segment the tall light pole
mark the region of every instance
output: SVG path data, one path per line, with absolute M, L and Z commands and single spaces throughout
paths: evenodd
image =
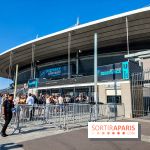
M 94 35 L 94 94 L 95 108 L 95 118 L 97 121 L 98 117 L 98 107 L 97 106 L 98 102 L 97 87 L 97 65 L 98 67 L 97 62 L 97 47 L 98 49 L 97 45 L 97 41 L 98 37 L 96 32 Z

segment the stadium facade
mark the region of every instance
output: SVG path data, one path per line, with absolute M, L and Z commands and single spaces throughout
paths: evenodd
M 98 65 L 97 69 L 98 73 L 98 80 L 97 85 L 99 102 L 104 103 L 124 103 L 125 107 L 125 113 L 126 117 L 132 117 L 132 101 L 130 79 L 131 73 L 135 73 L 141 71 L 143 68 L 139 63 L 134 61 L 134 59 L 126 59 L 124 55 L 145 51 L 150 48 L 150 7 L 140 9 L 136 10 L 98 20 L 84 24 L 79 25 L 42 37 L 36 39 L 20 45 L 0 54 L 0 77 L 15 79 L 16 69 L 17 64 L 19 67 L 17 84 L 19 88 L 26 83 L 29 90 L 36 93 L 45 92 L 53 94 L 56 93 L 67 94 L 75 96 L 82 92 L 85 95 L 89 95 L 91 101 L 94 94 L 94 34 L 98 34 L 97 44 L 98 50 L 97 59 Z M 148 65 L 149 59 L 143 62 L 144 69 Z

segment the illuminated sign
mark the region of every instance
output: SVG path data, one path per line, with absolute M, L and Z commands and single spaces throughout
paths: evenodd
M 127 62 L 123 62 L 121 63 L 117 63 L 103 66 L 99 66 L 98 69 L 98 76 L 99 80 L 112 80 L 119 79 L 128 80 L 129 78 L 129 63 Z
M 68 67 L 66 66 L 63 66 L 59 67 L 49 68 L 39 71 L 39 78 L 47 78 L 45 79 L 52 78 L 57 78 L 62 77 L 67 75 L 68 71 Z
M 129 63 L 127 62 L 122 62 L 122 78 L 125 79 L 129 79 Z
M 32 79 L 28 81 L 28 88 L 37 88 L 38 86 L 38 79 Z

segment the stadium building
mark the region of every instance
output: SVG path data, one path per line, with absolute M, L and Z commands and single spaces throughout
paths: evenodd
M 15 79 L 17 74 L 17 82 L 18 88 L 23 87 L 27 84 L 30 92 L 38 93 L 65 94 L 76 96 L 82 93 L 82 94 L 90 97 L 88 101 L 92 101 L 94 96 L 94 88 L 95 84 L 94 75 L 94 65 L 96 66 L 97 78 L 96 87 L 97 85 L 98 101 L 102 103 L 124 103 L 125 107 L 125 117 L 132 117 L 132 99 L 131 92 L 130 75 L 140 71 L 148 66 L 149 59 L 137 61 L 133 58 L 133 60 L 130 54 L 147 51 L 150 47 L 150 7 L 140 9 L 136 10 L 113 16 L 98 20 L 83 24 L 77 24 L 76 26 L 29 41 L 6 51 L 0 54 L 0 77 Z M 97 58 L 97 65 L 94 59 L 94 57 Z M 97 51 L 96 55 L 93 50 Z M 130 59 L 126 58 L 130 55 Z

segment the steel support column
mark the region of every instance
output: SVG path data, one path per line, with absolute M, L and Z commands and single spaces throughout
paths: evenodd
M 128 56 L 130 53 L 129 40 L 129 32 L 128 21 L 128 17 L 126 15 L 126 36 L 127 46 L 127 50 Z
M 79 73 L 79 51 L 77 51 L 76 54 L 76 75 L 80 74 Z
M 17 90 L 17 86 L 18 74 L 18 65 L 17 63 L 16 67 L 15 80 L 14 95 L 14 100 L 16 97 Z
M 71 61 L 70 57 L 71 49 L 71 33 L 69 31 L 68 36 L 68 79 L 70 79 L 71 75 Z
M 98 45 L 97 41 L 98 37 L 96 32 L 94 35 L 94 94 L 95 108 L 95 117 L 96 121 L 98 118 L 98 107 L 97 106 L 98 102 L 97 87 L 97 48 L 98 50 L 97 43 Z
M 32 55 L 31 68 L 31 79 L 34 79 L 35 77 L 35 46 L 36 45 L 32 44 Z

